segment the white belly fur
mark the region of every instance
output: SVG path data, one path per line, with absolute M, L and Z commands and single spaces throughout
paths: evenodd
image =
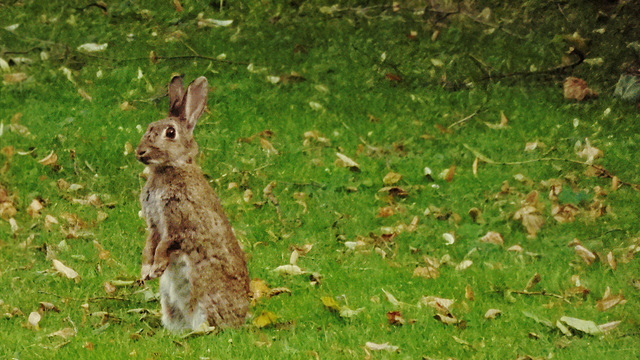
M 179 331 L 185 329 L 198 330 L 207 320 L 206 315 L 200 305 L 191 310 L 191 285 L 189 279 L 189 274 L 192 270 L 189 258 L 183 253 L 179 258 L 170 260 L 172 261 L 160 279 L 160 289 L 162 310 L 163 314 L 162 319 L 163 325 L 168 329 L 172 331 Z

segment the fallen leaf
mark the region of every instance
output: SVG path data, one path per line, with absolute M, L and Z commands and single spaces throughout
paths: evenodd
M 537 237 L 537 233 L 538 233 L 545 222 L 545 220 L 536 207 L 531 205 L 525 205 L 514 214 L 513 217 L 514 220 L 521 220 L 523 225 L 526 229 L 530 237 Z
M 598 325 L 598 328 L 604 332 L 608 332 L 618 327 L 622 322 L 623 321 L 614 321 Z
M 391 311 L 387 313 L 387 318 L 390 325 L 399 326 L 403 326 L 406 322 L 406 321 L 403 315 L 400 311 Z
M 72 279 L 78 282 L 80 281 L 80 277 L 78 273 L 74 270 L 68 267 L 58 260 L 54 259 L 52 260 L 55 270 L 67 277 L 67 278 Z
M 621 305 L 626 303 L 627 301 L 622 293 L 615 295 L 610 294 L 610 288 L 607 288 L 605 295 L 602 299 L 597 301 L 597 305 L 596 306 L 599 311 L 606 311 L 617 305 Z
M 278 152 L 271 142 L 266 139 L 262 137 L 260 137 L 260 143 L 263 149 L 270 155 L 278 155 Z
M 107 49 L 108 45 L 107 43 L 100 44 L 94 43 L 86 43 L 77 47 L 77 50 L 87 52 L 97 52 L 104 51 Z
M 575 216 L 580 212 L 579 208 L 572 204 L 566 204 L 562 205 L 556 204 L 552 207 L 552 215 L 557 222 L 562 223 L 570 223 L 576 221 Z
M 453 245 L 455 242 L 455 236 L 451 233 L 445 233 L 444 232 L 443 237 L 445 241 L 445 245 Z
M 371 342 L 366 342 L 365 346 L 366 346 L 367 349 L 374 351 L 383 351 L 396 352 L 400 349 L 399 348 L 398 346 L 391 345 L 387 342 L 382 344 L 379 344 Z
M 592 164 L 594 160 L 601 158 L 604 156 L 603 152 L 599 149 L 591 145 L 589 139 L 585 139 L 585 144 L 582 148 L 577 154 L 577 156 L 586 159 L 585 163 Z
M 451 165 L 447 172 L 445 177 L 443 178 L 448 182 L 452 182 L 454 178 L 454 177 L 457 167 L 454 163 L 453 165 Z
M 74 337 L 77 333 L 75 329 L 73 328 L 64 328 L 62 329 L 54 332 L 48 335 L 48 337 L 60 337 L 66 340 L 67 339 Z
M 33 199 L 28 208 L 27 209 L 27 213 L 33 218 L 40 216 L 40 212 L 44 207 L 44 205 L 37 199 Z
M 113 284 L 107 281 L 107 282 L 104 283 L 103 287 L 106 293 L 111 295 L 116 293 L 117 289 Z
M 31 312 L 28 317 L 28 322 L 31 327 L 35 330 L 40 330 L 39 323 L 41 321 L 42 317 L 40 313 L 36 312 Z
M 428 306 L 435 309 L 440 313 L 444 314 L 448 314 L 452 311 L 450 309 L 455 302 L 453 299 L 449 299 L 432 296 L 425 296 L 420 300 L 420 304 Z
M 462 271 L 467 269 L 471 266 L 473 265 L 473 261 L 468 259 L 467 259 L 465 260 L 464 260 L 457 265 L 455 269 L 458 271 Z
M 470 301 L 474 301 L 475 299 L 475 294 L 471 286 L 472 285 L 467 284 L 465 288 L 465 298 Z
M 618 269 L 617 268 L 617 261 L 614 256 L 612 252 L 611 251 L 607 254 L 606 261 L 607 259 L 607 264 L 614 270 Z
M 233 21 L 234 20 L 220 20 L 209 18 L 203 18 L 203 13 L 199 13 L 197 19 L 197 26 L 200 28 L 208 27 L 212 28 L 225 27 L 232 25 Z
M 40 312 L 50 311 L 59 312 L 60 312 L 60 309 L 54 304 L 50 302 L 40 302 Z
M 278 316 L 274 313 L 270 311 L 263 311 L 258 317 L 254 318 L 252 322 L 255 327 L 260 328 L 264 328 L 275 324 L 278 318 Z
M 426 266 L 428 267 L 418 267 L 414 269 L 413 276 L 416 277 L 420 277 L 428 279 L 436 279 L 440 277 L 440 273 L 438 269 L 434 267 L 430 266 Z
M 51 153 L 44 158 L 38 161 L 41 164 L 47 166 L 56 166 L 58 163 L 58 157 L 53 150 Z
M 360 165 L 356 162 L 350 158 L 343 154 L 338 152 L 336 155 L 338 159 L 335 164 L 341 167 L 346 167 L 353 171 L 360 171 Z
M 487 319 L 495 319 L 501 315 L 502 315 L 502 311 L 497 309 L 490 309 L 485 313 L 484 318 Z
M 569 99 L 580 101 L 587 99 L 598 97 L 599 93 L 595 91 L 588 87 L 587 82 L 582 79 L 575 77 L 569 77 L 563 82 L 564 98 Z
M 94 101 L 93 100 L 93 97 L 84 90 L 82 88 L 78 88 L 77 91 L 80 96 L 84 99 L 90 102 Z
M 541 148 L 545 148 L 546 146 L 544 143 L 537 141 L 533 142 L 530 142 L 526 143 L 524 151 L 527 152 L 531 152 L 537 149 Z
M 298 275 L 305 274 L 306 272 L 296 265 L 286 264 L 288 265 L 282 265 L 276 268 L 272 270 L 282 275 Z
M 481 238 L 480 239 L 481 242 L 483 242 L 497 245 L 502 246 L 504 245 L 504 239 L 501 233 L 490 231 L 488 233 Z
M 3 83 L 6 84 L 13 84 L 20 83 L 26 80 L 28 76 L 24 73 L 20 72 L 21 73 L 16 73 L 4 74 L 4 79 Z
M 584 333 L 592 335 L 602 335 L 602 330 L 592 321 L 584 320 L 576 318 L 564 316 L 560 318 L 560 321 L 565 323 L 569 327 Z
M 381 289 L 385 295 L 385 296 L 387 300 L 388 301 L 395 306 L 400 306 L 402 303 L 395 298 L 392 294 L 384 289 Z
M 524 250 L 521 245 L 517 244 L 508 248 L 507 251 L 516 252 L 523 252 Z
M 379 209 L 378 217 L 390 217 L 396 214 L 395 208 L 392 206 L 387 206 Z
M 540 282 L 542 278 L 541 274 L 537 273 L 535 274 L 534 274 L 525 287 L 525 291 L 528 290 L 532 289 L 534 287 Z
M 437 320 L 447 325 L 455 325 L 459 323 L 458 319 L 454 316 L 452 314 L 448 313 L 449 314 L 435 314 L 434 317 Z
M 596 255 L 588 249 L 582 245 L 576 245 L 574 248 L 575 252 L 589 265 L 592 265 L 596 260 Z
M 640 76 L 633 74 L 622 74 L 619 79 L 615 87 L 614 95 L 628 101 L 636 101 L 640 100 Z
M 397 183 L 402 179 L 402 175 L 396 172 L 391 171 L 384 176 L 383 181 L 384 185 L 387 186 L 393 185 Z

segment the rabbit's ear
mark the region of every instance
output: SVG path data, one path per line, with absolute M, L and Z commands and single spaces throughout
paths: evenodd
M 183 101 L 185 93 L 182 76 L 174 76 L 171 80 L 169 86 L 170 108 L 169 113 L 173 116 L 180 118 L 184 116 L 184 106 Z
M 208 80 L 204 77 L 199 77 L 190 84 L 182 102 L 183 103 L 184 117 L 186 120 L 186 126 L 188 130 L 193 131 L 194 127 L 204 111 L 207 105 L 208 89 Z

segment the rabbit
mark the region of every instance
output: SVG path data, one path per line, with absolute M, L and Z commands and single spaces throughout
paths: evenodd
M 142 276 L 143 281 L 159 278 L 163 326 L 170 331 L 193 330 L 201 329 L 203 325 L 221 328 L 242 326 L 245 322 L 249 307 L 249 275 L 245 254 L 235 236 L 233 228 L 224 212 L 219 199 L 207 181 L 196 161 L 199 149 L 193 134 L 197 122 L 206 108 L 208 93 L 208 80 L 204 77 L 198 77 L 184 90 L 182 76 L 174 76 L 169 85 L 170 110 L 167 118 L 151 123 L 136 150 L 136 158 L 148 167 L 150 173 L 140 196 L 142 214 L 148 224 L 148 237 L 143 251 Z

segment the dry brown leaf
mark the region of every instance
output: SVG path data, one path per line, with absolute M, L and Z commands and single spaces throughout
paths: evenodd
M 17 210 L 12 202 L 6 201 L 8 202 L 0 202 L 0 217 L 7 220 L 14 217 L 17 213 Z
M 388 343 L 379 344 L 371 342 L 366 342 L 365 347 L 366 345 L 366 348 L 372 351 L 383 351 L 396 352 L 400 349 L 399 348 L 398 346 L 391 345 L 387 342 Z
M 28 76 L 24 73 L 20 72 L 21 73 L 15 73 L 5 74 L 4 77 L 4 84 L 13 84 L 20 83 L 26 80 Z
M 58 220 L 54 217 L 50 215 L 46 215 L 45 218 L 45 228 L 49 230 L 51 230 L 54 224 L 59 224 Z
M 580 212 L 579 208 L 572 204 L 566 204 L 562 205 L 558 204 L 554 204 L 552 208 L 552 215 L 557 222 L 562 223 L 570 223 L 576 221 L 575 216 Z
M 103 287 L 106 293 L 111 295 L 116 293 L 117 292 L 117 288 L 111 283 L 107 281 L 107 282 L 104 283 Z
M 421 304 L 428 306 L 443 314 L 447 314 L 451 313 L 451 308 L 455 302 L 453 299 L 449 299 L 432 296 L 424 296 L 420 301 Z
M 576 245 L 574 249 L 575 249 L 575 251 L 588 265 L 592 265 L 596 260 L 596 255 L 588 249 L 582 245 Z
M 465 298 L 470 301 L 474 301 L 475 299 L 475 293 L 472 288 L 471 285 L 467 284 L 465 288 Z
M 616 295 L 612 295 L 609 287 L 607 287 L 607 291 L 605 291 L 605 294 L 602 299 L 597 301 L 597 305 L 596 306 L 599 311 L 604 311 L 608 310 L 617 305 L 621 305 L 626 303 L 627 301 L 622 293 Z
M 40 212 L 44 207 L 44 205 L 37 199 L 33 199 L 28 208 L 27 209 L 27 213 L 33 218 L 38 217 L 40 216 Z
M 41 164 L 47 166 L 54 166 L 58 165 L 58 157 L 53 150 L 52 152 L 44 158 L 38 161 Z
M 485 313 L 484 318 L 487 319 L 495 319 L 501 315 L 502 315 L 502 311 L 498 309 L 490 309 Z
M 473 261 L 468 259 L 466 259 L 459 263 L 455 268 L 458 271 L 462 271 L 467 269 L 471 266 L 473 265 Z
M 263 149 L 270 155 L 278 155 L 278 152 L 271 142 L 266 139 L 262 137 L 260 137 L 260 143 Z
M 563 84 L 564 96 L 566 99 L 570 99 L 579 101 L 583 101 L 583 100 L 597 97 L 599 94 L 595 91 L 588 87 L 587 82 L 582 79 L 575 77 L 569 77 L 565 79 Z
M 430 266 L 426 266 L 428 267 L 418 267 L 414 269 L 413 276 L 416 277 L 420 277 L 428 279 L 435 279 L 439 278 L 440 274 L 439 270 L 437 268 Z
M 481 238 L 480 239 L 481 242 L 483 242 L 497 245 L 502 246 L 504 245 L 504 239 L 501 233 L 490 231 L 488 233 Z
M 127 101 L 125 101 L 119 105 L 120 110 L 125 111 L 129 111 L 136 110 L 136 107 L 132 104 Z
M 614 254 L 610 251 L 607 255 L 606 257 L 607 263 L 613 270 L 617 270 L 617 261 L 614 256 Z
M 61 312 L 60 311 L 60 309 L 54 304 L 50 302 L 40 302 L 40 311 L 41 313 L 47 311 Z
M 406 321 L 403 315 L 400 311 L 391 311 L 387 313 L 387 318 L 390 325 L 399 326 L 405 325 Z
M 452 182 L 453 181 L 457 166 L 454 163 L 448 170 L 444 179 L 448 182 Z
M 383 181 L 384 185 L 387 186 L 393 185 L 397 183 L 402 179 L 402 175 L 399 173 L 391 171 L 384 176 Z
M 352 159 L 341 153 L 337 152 L 336 155 L 338 158 L 336 161 L 336 165 L 341 167 L 345 167 L 348 168 L 353 171 L 360 171 L 360 165 Z
M 618 327 L 622 322 L 623 321 L 614 321 L 599 325 L 598 324 L 598 328 L 602 331 L 606 333 Z
M 590 145 L 591 144 L 586 144 L 577 154 L 578 157 L 586 159 L 584 163 L 591 164 L 592 164 L 595 159 L 603 158 L 604 154 L 600 149 L 599 149 Z
M 541 274 L 537 273 L 536 273 L 528 282 L 526 286 L 525 285 L 525 290 L 529 290 L 536 286 L 542 279 Z
M 282 275 L 298 275 L 305 274 L 306 272 L 296 265 L 286 264 L 288 265 L 282 265 L 276 268 L 272 270 Z
M 543 143 L 538 141 L 533 141 L 535 142 L 530 142 L 526 143 L 524 151 L 527 152 L 531 152 L 537 149 L 545 148 L 547 146 Z
M 507 251 L 516 252 L 523 252 L 524 250 L 522 246 L 518 244 L 517 244 L 508 248 Z
M 447 325 L 455 325 L 459 323 L 458 319 L 453 315 L 453 314 L 450 313 L 446 314 L 435 314 L 434 317 L 437 320 Z
M 59 330 L 48 335 L 48 337 L 60 337 L 66 340 L 67 339 L 74 337 L 77 333 L 75 329 L 73 328 L 65 328 L 60 330 Z
M 390 217 L 396 214 L 396 211 L 394 207 L 392 206 L 387 206 L 379 209 L 378 217 Z
M 521 220 L 523 225 L 526 229 L 530 237 L 537 237 L 537 233 L 538 233 L 545 222 L 545 220 L 536 207 L 531 205 L 525 205 L 514 214 L 513 219 L 516 220 Z
M 67 277 L 67 278 L 72 279 L 78 282 L 80 281 L 80 277 L 78 273 L 74 270 L 68 267 L 58 260 L 54 259 L 52 260 L 55 270 Z

